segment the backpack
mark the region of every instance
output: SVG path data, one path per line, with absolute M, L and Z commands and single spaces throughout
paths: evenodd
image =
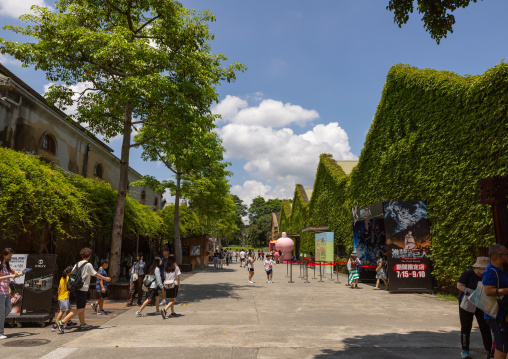
M 82 278 L 82 269 L 88 262 L 83 263 L 80 267 L 78 262 L 73 269 L 71 273 L 68 278 L 67 285 L 67 290 L 71 292 L 74 292 L 79 290 L 83 287 L 84 283 L 83 279 Z

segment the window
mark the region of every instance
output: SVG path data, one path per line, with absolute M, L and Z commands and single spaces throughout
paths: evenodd
M 154 200 L 154 209 L 152 210 L 157 211 L 158 209 L 158 201 L 157 196 Z
M 144 190 L 142 190 L 141 194 L 141 198 L 140 202 L 141 204 L 145 204 L 146 202 L 146 191 Z
M 97 163 L 94 168 L 94 175 L 99 178 L 102 179 L 103 179 L 103 176 L 104 172 L 102 164 L 98 163 Z
M 54 137 L 51 133 L 47 132 L 42 135 L 40 142 L 40 147 L 53 155 L 56 155 L 56 141 Z

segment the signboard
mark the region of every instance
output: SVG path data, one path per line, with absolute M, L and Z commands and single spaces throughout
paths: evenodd
M 353 227 L 353 239 L 354 249 L 357 253 L 357 256 L 364 268 L 360 273 L 360 281 L 371 280 L 375 280 L 376 271 L 373 267 L 377 266 L 377 253 L 381 251 L 383 254 L 386 249 L 386 238 L 384 220 L 381 218 L 370 218 L 357 220 Z
M 188 246 L 182 246 L 182 255 L 185 256 L 189 256 L 190 254 L 190 247 Z
M 31 272 L 26 274 L 25 277 L 23 295 L 22 314 L 30 314 L 47 313 L 50 311 L 53 293 L 54 274 L 57 268 L 56 263 L 56 255 L 45 254 L 30 254 L 27 259 L 27 263 L 26 267 L 33 268 Z
M 384 211 L 385 215 L 384 222 L 387 236 L 388 274 L 390 286 L 390 292 L 433 292 L 433 288 L 431 276 L 431 263 L 429 257 L 429 251 L 431 238 L 426 205 L 422 202 L 412 202 L 395 201 L 384 203 Z
M 317 261 L 330 261 L 330 262 L 334 260 L 334 232 L 325 232 L 321 233 L 315 234 L 315 254 L 316 252 L 315 259 Z M 323 266 L 324 270 L 324 273 L 329 273 L 333 270 L 333 266 Z
M 193 246 L 192 249 L 191 255 L 194 256 L 199 256 L 201 253 L 200 248 L 202 247 L 199 245 L 195 245 L 197 246 Z
M 23 296 L 24 282 L 25 276 L 21 276 L 13 279 L 14 285 L 14 291 L 11 291 L 11 304 L 12 306 L 10 314 L 12 316 L 20 316 L 22 309 Z M 10 267 L 16 271 L 20 272 L 27 268 L 27 254 L 13 254 L 9 263 Z

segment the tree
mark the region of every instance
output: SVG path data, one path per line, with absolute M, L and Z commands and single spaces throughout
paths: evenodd
M 430 34 L 433 39 L 439 44 L 442 38 L 446 38 L 448 33 L 453 33 L 452 27 L 455 23 L 455 18 L 453 14 L 449 13 L 459 8 L 464 8 L 470 5 L 471 1 L 476 4 L 477 0 L 417 0 L 417 8 L 419 13 L 423 14 L 422 20 L 424 23 L 424 27 Z M 414 7 L 414 0 L 390 0 L 387 9 L 394 12 L 394 22 L 400 27 L 408 21 L 409 17 L 409 13 L 413 13 Z
M 197 211 L 203 216 L 212 218 L 221 216 L 228 205 L 229 186 L 226 177 L 231 174 L 226 169 L 228 163 L 222 162 L 224 150 L 218 135 L 207 128 L 201 128 L 195 125 L 198 121 L 192 125 L 182 129 L 178 125 L 171 128 L 142 128 L 135 139 L 143 143 L 143 159 L 152 161 L 159 160 L 174 173 L 174 180 L 159 181 L 151 176 L 146 176 L 140 181 L 133 183 L 134 186 L 147 185 L 154 189 L 162 191 L 169 189 L 175 197 L 174 214 L 174 249 L 177 262 L 181 264 L 182 256 L 182 247 L 180 237 L 180 219 L 193 211 Z M 189 207 L 184 213 L 180 213 L 180 198 L 185 198 L 189 200 Z M 166 141 L 162 140 L 145 141 L 145 138 L 154 137 L 171 139 Z M 170 140 L 178 136 L 179 141 Z M 208 116 L 209 121 L 214 117 Z M 212 121 L 209 126 L 214 126 Z
M 279 213 L 282 205 L 282 200 L 276 199 L 270 199 L 265 201 L 263 197 L 259 196 L 255 198 L 249 208 L 249 216 L 250 224 L 248 232 L 249 234 L 249 238 L 253 246 L 262 246 L 267 245 L 271 228 L 271 213 Z
M 235 80 L 235 71 L 242 71 L 246 68 L 238 62 L 222 68 L 221 63 L 227 60 L 222 54 L 212 55 L 209 43 L 213 38 L 207 23 L 215 21 L 214 15 L 207 11 L 199 12 L 183 8 L 179 2 L 172 0 L 60 0 L 55 3 L 56 13 L 44 7 L 32 6 L 34 15 L 22 15 L 21 19 L 34 24 L 23 27 L 11 25 L 4 28 L 37 40 L 37 42 L 19 43 L 0 39 L 0 52 L 10 54 L 28 66 L 32 65 L 46 72 L 47 79 L 60 84 L 53 84 L 46 95 L 48 101 L 64 109 L 77 102 L 77 114 L 71 117 L 81 123 L 86 123 L 91 131 L 102 135 L 106 140 L 117 135 L 123 136 L 120 164 L 120 175 L 112 233 L 110 275 L 115 280 L 119 278 L 121 245 L 125 205 L 128 186 L 129 152 L 131 147 L 142 145 L 144 142 L 132 143 L 131 136 L 134 126 L 167 128 L 180 125 L 178 115 L 190 112 L 203 115 L 210 112 L 210 105 L 219 98 L 215 88 L 222 80 Z M 69 86 L 83 83 L 86 87 L 81 93 L 74 93 Z M 206 116 L 181 116 L 186 119 L 199 120 Z M 144 138 L 148 142 L 156 138 Z
M 243 202 L 237 195 L 232 194 L 231 197 L 235 205 L 235 223 L 238 228 L 238 230 L 234 235 L 233 239 L 234 243 L 240 244 L 242 240 L 242 230 L 246 227 L 243 221 L 243 217 L 245 217 L 248 213 L 248 208 Z

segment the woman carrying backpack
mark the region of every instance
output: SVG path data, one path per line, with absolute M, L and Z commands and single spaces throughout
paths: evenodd
M 155 257 L 153 261 L 143 282 L 143 285 L 148 289 L 147 298 L 140 308 L 135 314 L 140 317 L 145 316 L 142 312 L 145 307 L 153 300 L 155 300 L 156 311 L 156 315 L 160 315 L 159 306 L 159 289 L 162 289 L 163 286 L 159 267 L 162 261 L 160 257 Z
M 353 251 L 347 263 L 347 268 L 349 272 L 348 281 L 349 285 L 351 285 L 351 289 L 356 288 L 358 288 L 359 272 L 358 267 L 362 266 L 357 256 L 357 255 L 356 251 Z
M 171 316 L 175 316 L 177 315 L 174 311 L 174 304 L 176 300 L 177 295 L 180 288 L 180 277 L 181 271 L 176 263 L 176 259 L 174 255 L 169 255 L 164 269 L 165 275 L 164 287 L 166 291 L 166 295 L 170 300 L 166 307 L 162 309 L 161 314 L 164 320 L 167 316 L 167 310 L 171 308 Z

